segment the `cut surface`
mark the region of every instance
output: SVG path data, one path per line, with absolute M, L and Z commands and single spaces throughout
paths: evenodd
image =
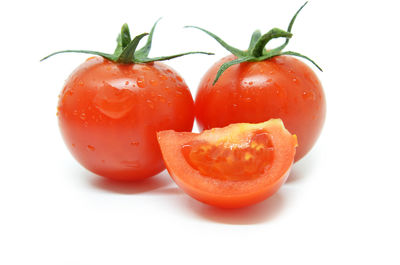
M 202 202 L 212 205 L 225 208 L 235 208 L 250 205 L 261 201 L 275 193 L 286 180 L 293 162 L 297 141 L 296 136 L 292 135 L 285 129 L 281 120 L 276 119 L 267 122 L 256 124 L 240 123 L 204 131 L 200 134 L 184 132 L 177 132 L 170 130 L 158 132 L 158 139 L 166 166 L 173 180 L 189 195 Z
M 245 141 L 238 139 L 234 142 L 230 142 L 223 136 L 219 140 L 214 142 L 202 140 L 196 140 L 185 143 L 182 147 L 183 154 L 187 162 L 203 176 L 225 180 L 239 181 L 257 178 L 268 170 L 273 160 L 273 147 L 269 133 L 263 130 L 251 132 Z

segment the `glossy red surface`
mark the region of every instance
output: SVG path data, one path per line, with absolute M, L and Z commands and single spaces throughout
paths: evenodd
M 178 131 L 191 131 L 194 119 L 193 100 L 187 86 L 181 77 L 172 69 L 166 65 L 158 62 L 145 64 L 118 64 L 99 57 L 92 57 L 77 68 L 68 78 L 60 96 L 58 107 L 59 126 L 65 142 L 74 157 L 87 169 L 101 176 L 119 180 L 137 180 L 157 174 L 165 168 L 156 137 L 156 131 L 171 129 Z
M 231 67 L 226 70 L 214 86 L 212 84 L 218 70 L 222 64 L 235 58 L 231 55 L 223 58 L 211 67 L 200 82 L 195 102 L 195 112 L 199 127 L 202 130 L 217 127 L 223 127 L 229 124 L 241 122 L 258 123 L 274 118 L 282 119 L 287 129 L 292 133 L 297 135 L 299 144 L 296 153 L 295 161 L 300 159 L 309 152 L 318 138 L 325 120 L 326 104 L 323 89 L 315 73 L 305 63 L 291 56 L 280 56 L 264 61 L 242 63 Z

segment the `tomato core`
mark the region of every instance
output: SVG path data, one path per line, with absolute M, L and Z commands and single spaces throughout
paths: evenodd
M 239 181 L 255 179 L 265 173 L 269 168 L 272 163 L 274 156 L 274 148 L 269 133 L 263 130 L 259 130 L 250 134 L 245 140 L 241 139 L 221 138 L 216 141 L 195 140 L 182 145 L 182 152 L 189 165 L 198 171 L 201 175 L 222 180 Z

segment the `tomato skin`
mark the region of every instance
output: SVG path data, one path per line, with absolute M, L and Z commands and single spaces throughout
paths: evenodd
M 115 63 L 101 57 L 91 57 L 74 71 L 67 80 L 59 99 L 58 110 L 59 125 L 64 141 L 75 158 L 87 169 L 97 174 L 111 179 L 128 181 L 141 179 L 152 176 L 165 169 L 156 136 L 157 131 L 169 129 L 180 131 L 191 131 L 194 119 L 194 102 L 186 84 L 180 76 L 171 68 L 159 62 L 143 64 L 121 64 Z
M 236 208 L 248 206 L 259 202 L 273 195 L 282 185 L 286 180 L 289 174 L 295 155 L 297 143 L 297 138 L 289 133 L 284 127 L 281 120 L 271 120 L 266 122 L 257 124 L 232 124 L 227 127 L 203 131 L 202 133 L 176 132 L 170 130 L 158 132 L 158 139 L 166 166 L 172 178 L 180 188 L 192 197 L 206 204 L 223 208 Z M 185 157 L 185 148 L 188 143 L 199 140 L 207 142 L 217 142 L 224 138 L 231 138 L 239 134 L 240 143 L 246 143 L 251 132 L 260 129 L 270 134 L 274 151 L 273 159 L 266 170 L 255 177 L 249 178 L 246 175 L 242 180 L 234 179 L 223 179 L 218 176 L 205 175 L 191 166 L 189 162 Z M 246 152 L 245 148 L 241 151 Z
M 217 83 L 213 87 L 212 83 L 221 65 L 237 57 L 230 55 L 223 58 L 212 66 L 204 76 L 199 85 L 195 102 L 195 111 L 196 119 L 201 130 L 225 126 L 229 124 L 243 122 L 256 123 L 275 118 L 282 119 L 287 129 L 298 137 L 299 146 L 296 152 L 295 162 L 300 160 L 313 146 L 320 134 L 325 120 L 326 106 L 325 97 L 322 86 L 316 75 L 306 64 L 291 56 L 278 56 L 261 62 L 248 62 L 231 66 L 221 75 Z

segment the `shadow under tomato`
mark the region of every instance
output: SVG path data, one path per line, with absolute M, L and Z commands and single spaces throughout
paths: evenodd
M 289 176 L 286 182 L 286 184 L 291 184 L 293 183 L 302 181 L 306 176 L 310 174 L 313 169 L 315 164 L 315 160 L 313 155 L 309 153 L 309 155 L 305 157 L 301 160 L 295 163 L 292 168 Z
M 236 225 L 245 225 L 262 223 L 270 221 L 277 216 L 283 208 L 284 204 L 284 195 L 278 193 L 264 201 L 252 206 L 236 209 L 224 209 L 206 205 L 194 200 L 195 199 L 187 198 L 186 205 L 190 210 L 194 211 L 196 215 L 213 222 Z
M 155 190 L 152 192 L 153 194 L 170 195 L 181 195 L 185 193 L 174 184 L 171 183 L 172 186 L 165 187 Z
M 154 176 L 145 179 L 132 182 L 122 182 L 109 179 L 101 177 L 94 177 L 89 180 L 89 184 L 94 187 L 101 190 L 113 193 L 126 194 L 136 194 L 148 192 L 163 188 L 171 184 L 172 181 L 170 180 L 167 172 L 164 171 Z

